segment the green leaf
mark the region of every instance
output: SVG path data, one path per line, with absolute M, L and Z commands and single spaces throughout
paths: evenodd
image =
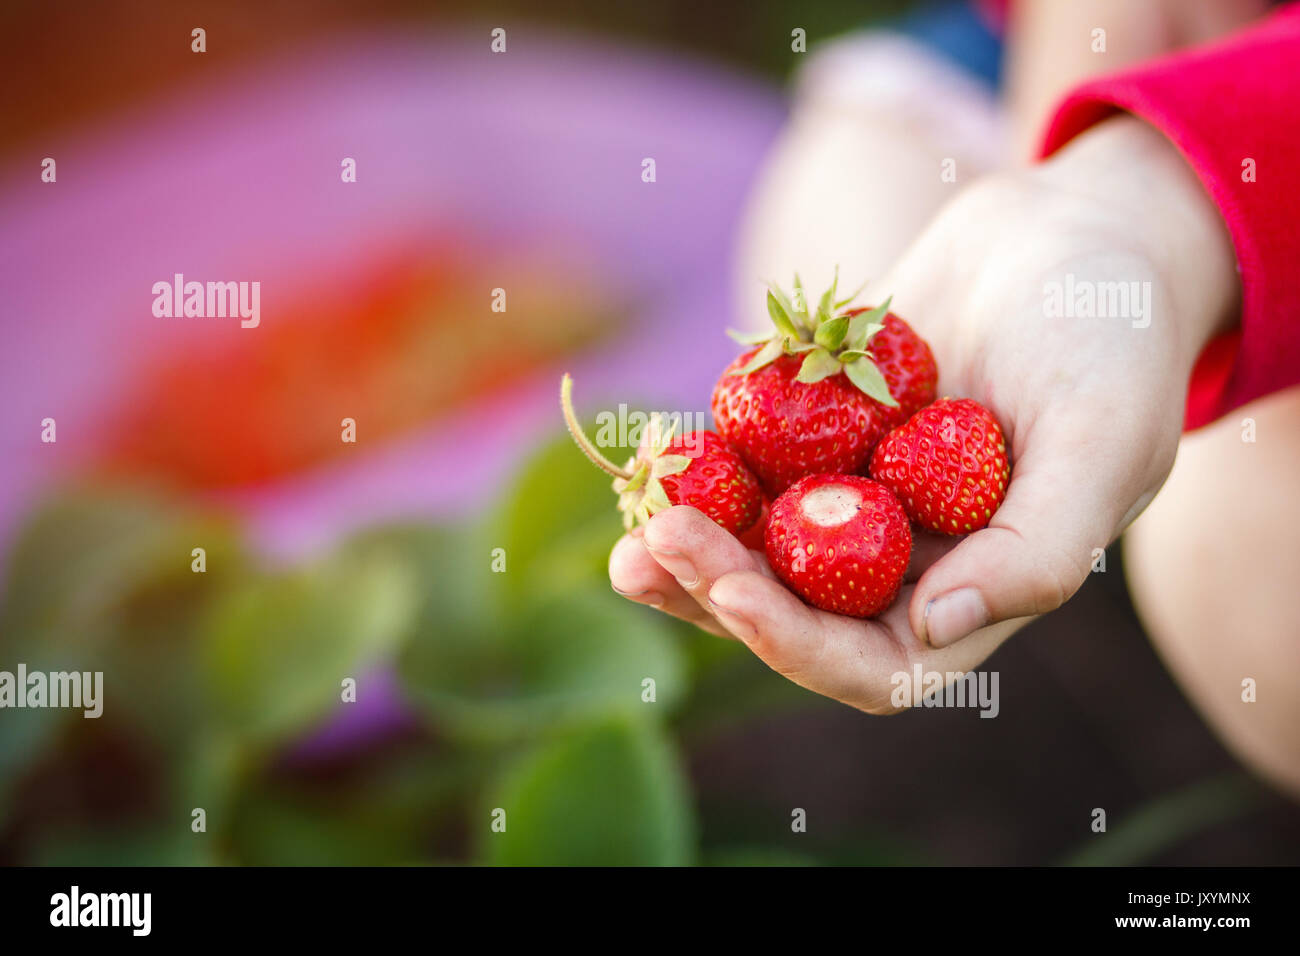
M 673 507 L 660 483 L 656 480 L 649 483 L 642 501 L 651 515 Z
M 785 314 L 793 319 L 798 313 L 790 299 L 782 289 L 774 283 L 768 283 L 770 296 L 775 297 Z
M 887 382 L 871 358 L 862 357 L 848 363 L 843 366 L 845 372 L 856 387 L 876 401 L 893 408 L 900 407 L 890 393 Z
M 831 320 L 831 312 L 834 291 L 833 286 L 823 293 L 819 302 L 817 313 L 819 321 L 818 324 L 819 329 L 827 322 Z
M 777 329 L 783 336 L 798 337 L 797 330 L 790 316 L 782 304 L 770 290 L 766 298 L 768 311 Z
M 7 559 L 7 577 L 0 613 L 0 648 L 5 654 L 22 655 L 30 667 L 86 670 L 112 652 L 114 644 L 129 640 L 148 645 L 140 630 L 155 627 L 165 643 L 174 643 L 203 594 L 244 565 L 231 523 L 219 517 L 191 510 L 165 498 L 122 490 L 64 494 L 43 505 L 24 525 Z M 207 550 L 207 573 L 193 573 L 191 551 L 198 546 Z
M 705 866 L 734 868 L 739 867 L 814 867 L 822 864 L 817 859 L 792 851 L 777 847 L 761 846 L 744 846 L 712 851 L 704 862 Z
M 481 810 L 482 843 L 485 859 L 495 865 L 686 865 L 692 862 L 696 828 L 689 793 L 674 746 L 657 724 L 613 720 L 560 739 L 532 753 L 513 769 Z M 504 810 L 505 832 L 493 832 L 489 827 L 496 809 Z
M 769 331 L 759 332 L 744 332 L 728 329 L 726 334 L 735 341 L 743 345 L 754 345 L 769 341 L 773 337 L 773 333 Z
M 204 630 L 201 650 L 209 712 L 218 728 L 257 746 L 287 739 L 340 704 L 343 678 L 354 677 L 392 649 L 408 627 L 416 607 L 416 589 L 429 584 L 417 581 L 410 567 L 394 560 L 344 558 L 314 567 L 268 576 L 241 587 L 215 605 Z
M 795 313 L 802 319 L 803 323 L 811 332 L 814 328 L 809 312 L 808 299 L 797 271 L 794 276 L 794 287 L 796 294 L 796 309 Z
M 1063 862 L 1067 866 L 1129 866 L 1152 865 L 1163 850 L 1182 845 L 1199 833 L 1215 825 L 1241 816 L 1260 807 L 1266 793 L 1246 775 L 1235 773 L 1209 779 L 1174 793 L 1159 797 L 1115 825 L 1106 833 L 1094 834 L 1084 848 Z
M 761 348 L 744 367 L 731 373 L 735 375 L 746 375 L 764 367 L 779 358 L 783 353 L 783 343 L 781 339 L 773 339 Z
M 477 604 L 481 613 L 507 612 L 529 601 L 536 593 L 570 590 L 606 580 L 608 554 L 621 529 L 616 500 L 610 489 L 610 479 L 581 456 L 563 433 L 527 459 L 494 514 L 489 515 L 476 540 L 454 543 L 456 568 L 430 554 L 437 576 L 427 575 L 426 580 L 447 580 L 445 602 Z M 625 460 L 631 448 L 611 444 L 619 437 L 611 428 L 602 448 L 613 460 Z M 507 568 L 504 573 L 492 573 L 489 556 L 498 548 Z M 472 601 L 462 602 L 456 591 L 474 595 Z M 599 443 L 603 434 L 595 429 L 590 432 Z
M 264 783 L 253 791 L 244 793 L 232 813 L 230 840 L 238 864 L 257 866 L 384 866 L 401 864 L 409 860 L 420 831 L 419 821 L 409 813 L 397 812 L 381 803 L 382 795 L 337 784 L 329 793 L 303 792 L 282 784 Z
M 669 455 L 662 455 L 656 458 L 652 467 L 652 473 L 654 477 L 659 478 L 680 474 L 689 466 L 692 460 L 689 456 L 671 454 Z
M 60 728 L 59 723 L 82 719 L 82 713 L 61 711 L 50 708 L 25 708 L 3 711 L 0 720 L 0 830 L 4 829 L 8 815 L 8 804 L 17 792 L 24 776 L 52 745 Z M 17 664 L 7 659 L 0 668 L 13 671 Z
M 846 339 L 847 347 L 853 350 L 865 350 L 871 337 L 883 327 L 881 321 L 888 311 L 893 296 L 889 296 L 880 306 L 868 311 L 860 313 L 852 317 Z
M 815 335 L 816 344 L 832 352 L 836 351 L 842 344 L 848 331 L 850 322 L 849 318 L 845 316 L 838 316 L 820 324 Z
M 498 627 L 469 633 L 431 629 L 406 646 L 399 660 L 399 673 L 414 702 L 425 708 L 442 731 L 468 741 L 489 743 L 534 736 L 552 728 L 616 714 L 650 717 L 673 709 L 686 693 L 687 670 L 667 619 L 612 596 L 603 580 L 592 590 L 540 597 Z M 653 679 L 657 703 L 642 702 L 643 681 Z
M 124 867 L 147 866 L 177 867 L 210 865 L 215 862 L 212 841 L 203 834 L 193 834 L 189 827 L 189 818 L 185 817 L 165 825 L 126 825 L 111 823 L 93 828 L 60 829 L 57 833 L 40 843 L 31 864 L 42 867 Z
M 848 305 L 861 294 L 869 283 L 864 281 L 852 294 L 845 298 L 834 301 L 834 308 L 838 310 Z
M 649 417 L 643 436 L 643 443 L 649 448 L 652 453 L 657 455 L 663 452 L 672 442 L 680 423 L 680 418 L 665 415 L 655 411 Z
M 9 555 L 4 601 L 0 609 L 0 659 L 23 660 L 32 671 L 104 671 L 105 704 L 115 716 L 148 736 L 150 745 L 172 750 L 204 719 L 196 688 L 195 643 L 204 611 L 235 582 L 249 577 L 248 564 L 233 523 L 219 514 L 199 510 L 155 492 L 110 488 L 64 493 L 49 500 L 25 523 Z M 195 548 L 205 549 L 206 572 L 192 569 Z
M 837 358 L 823 348 L 817 348 L 809 353 L 805 358 L 797 376 L 797 381 L 808 384 L 815 383 L 839 372 L 842 367 Z

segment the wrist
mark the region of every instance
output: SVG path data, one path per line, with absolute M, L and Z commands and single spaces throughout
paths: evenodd
M 1108 119 L 1081 135 L 1039 168 L 1056 186 L 1093 203 L 1112 229 L 1116 244 L 1147 261 L 1165 293 L 1164 318 L 1176 333 L 1181 363 L 1188 372 L 1208 341 L 1235 325 L 1240 298 L 1240 284 L 1233 247 L 1221 214 L 1188 163 L 1162 133 L 1135 117 L 1124 115 Z

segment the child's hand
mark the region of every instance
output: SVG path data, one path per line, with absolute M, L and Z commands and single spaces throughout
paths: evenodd
M 1096 127 L 1047 164 L 978 183 L 947 206 L 887 277 L 872 285 L 866 302 L 894 293 L 894 308 L 932 344 L 940 370 L 940 395 L 970 395 L 991 409 L 1004 427 L 1013 460 L 1009 495 L 987 528 L 960 540 L 919 536 L 912 567 L 921 576 L 880 619 L 862 622 L 813 610 L 768 576 L 765 563 L 692 509 L 673 509 L 653 518 L 642 537 L 620 540 L 610 559 L 611 583 L 638 602 L 658 593 L 662 608 L 716 633 L 733 633 L 778 671 L 809 688 L 871 712 L 889 711 L 890 676 L 920 660 L 927 670 L 970 670 L 1028 618 L 1057 608 L 1083 584 L 1095 558 L 1151 500 L 1169 472 L 1179 440 L 1189 372 L 1204 343 L 1230 323 L 1238 294 L 1232 249 L 1217 211 L 1175 149 L 1159 134 L 1132 118 L 1115 118 Z
M 908 674 L 909 687 L 914 664 L 921 663 L 923 671 L 954 672 L 972 670 L 1022 622 L 992 626 L 948 649 L 926 647 L 913 636 L 907 617 L 908 601 L 915 587 L 905 583 L 896 602 L 878 618 L 863 621 L 810 608 L 774 578 L 762 554 L 749 550 L 699 511 L 688 507 L 674 507 L 655 516 L 641 534 L 638 530 L 618 541 L 610 557 L 610 573 L 614 588 L 635 602 L 649 604 L 718 635 L 737 637 L 773 669 L 806 688 L 871 713 L 882 714 L 902 709 L 891 700 L 896 674 Z M 914 561 L 923 555 L 919 546 Z

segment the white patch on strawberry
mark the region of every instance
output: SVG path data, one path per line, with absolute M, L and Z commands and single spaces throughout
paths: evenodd
M 800 505 L 802 512 L 807 519 L 821 527 L 836 527 L 844 524 L 853 518 L 861 508 L 863 495 L 856 489 L 846 485 L 835 484 L 821 487 L 811 492 L 801 500 Z

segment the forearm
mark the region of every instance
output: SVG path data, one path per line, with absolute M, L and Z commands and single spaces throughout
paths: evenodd
M 1166 301 L 1153 302 L 1154 321 L 1168 324 L 1175 335 L 1180 367 L 1187 376 L 1207 342 L 1234 324 L 1240 299 L 1240 286 L 1232 244 L 1221 215 L 1184 158 L 1163 134 L 1137 118 L 1120 114 L 1089 129 L 1040 166 L 1037 174 L 1057 189 L 1091 200 L 1113 234 L 1116 247 L 1149 262 Z
M 1180 47 L 1204 42 L 1260 17 L 1268 10 L 1265 0 L 1113 0 L 1011 0 L 1007 28 L 1006 91 L 1016 155 L 1030 159 L 1052 107 L 1073 87 L 1093 77 L 1122 69 Z M 1093 31 L 1105 30 L 1103 50 Z

